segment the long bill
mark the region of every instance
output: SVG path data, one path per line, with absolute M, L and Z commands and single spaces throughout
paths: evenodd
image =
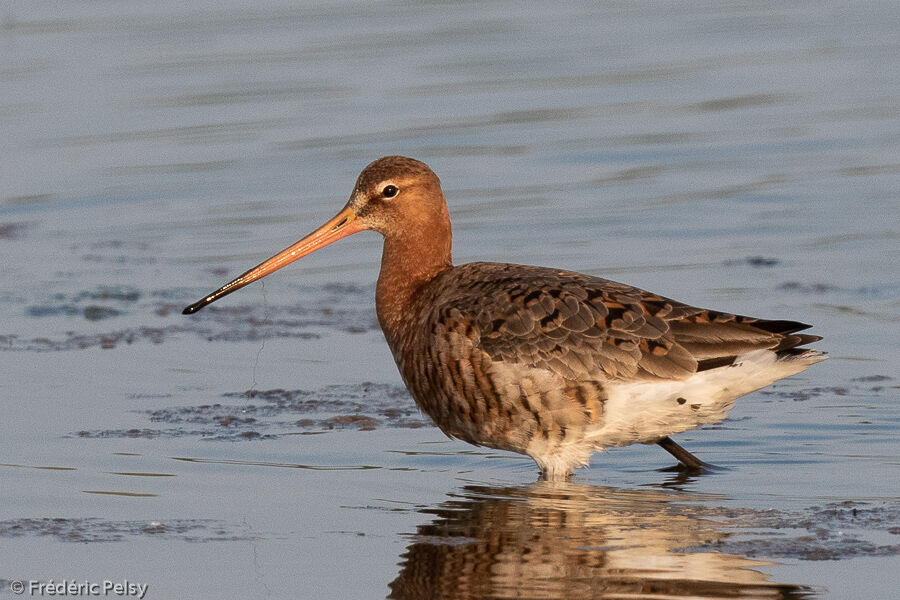
M 364 229 L 362 222 L 348 205 L 330 220 L 304 238 L 236 278 L 197 302 L 183 309 L 182 314 L 193 314 L 205 306 L 281 268 L 294 261 L 338 240 L 358 232 Z

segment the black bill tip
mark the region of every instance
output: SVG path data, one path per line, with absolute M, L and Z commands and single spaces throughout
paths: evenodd
M 204 299 L 188 306 L 183 309 L 182 314 L 185 315 L 189 315 L 195 313 L 205 306 L 209 303 L 206 299 Z

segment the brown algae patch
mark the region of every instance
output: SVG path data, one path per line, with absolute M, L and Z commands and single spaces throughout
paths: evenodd
M 858 557 L 880 557 L 900 555 L 900 502 L 860 502 L 849 500 L 820 506 L 813 506 L 800 511 L 737 509 L 718 508 L 715 516 L 727 518 L 723 523 L 730 531 L 714 542 L 692 546 L 684 550 L 691 552 L 709 550 L 758 557 L 809 560 L 840 560 Z
M 272 439 L 284 434 L 319 433 L 337 429 L 350 429 L 369 431 L 381 428 L 416 428 L 430 425 L 428 421 L 421 415 L 405 388 L 394 385 L 367 383 L 328 386 L 317 390 L 255 390 L 223 394 L 224 402 L 208 404 L 157 409 L 145 412 L 151 422 L 165 426 L 160 428 L 139 428 L 76 432 L 73 436 L 85 438 L 150 438 L 195 436 L 210 440 L 239 441 Z
M 843 386 L 818 386 L 795 389 L 780 389 L 777 385 L 758 391 L 760 395 L 781 399 L 797 401 L 806 401 L 821 397 L 852 397 L 859 398 L 883 395 L 886 391 L 897 386 L 889 384 L 894 379 L 885 375 L 876 374 L 876 375 L 861 376 L 849 380 L 848 384 Z
M 249 536 L 241 531 L 246 528 L 233 526 L 216 520 L 175 519 L 161 522 L 151 521 L 113 521 L 96 518 L 26 518 L 0 521 L 0 538 L 12 538 L 29 536 L 38 537 L 49 537 L 61 542 L 116 542 L 143 536 L 153 536 L 161 539 L 194 542 L 234 541 L 259 539 L 257 536 Z
M 27 223 L 19 222 L 0 222 L 0 240 L 12 240 L 19 239 L 24 236 L 25 231 L 29 227 Z
M 823 296 L 827 295 L 869 299 L 890 299 L 895 297 L 900 289 L 897 283 L 887 282 L 878 285 L 861 286 L 852 288 L 839 287 L 833 284 L 822 282 L 815 282 L 809 283 L 797 281 L 787 281 L 777 286 L 777 290 L 797 294 Z
M 71 295 L 59 293 L 54 295 L 44 303 L 27 306 L 25 312 L 26 316 L 36 318 L 53 316 L 74 317 L 82 317 L 89 321 L 95 321 L 107 319 L 125 314 L 127 307 L 138 301 L 142 294 L 135 288 L 128 286 L 103 286 L 90 290 L 84 290 Z
M 749 266 L 757 268 L 778 266 L 781 262 L 779 259 L 775 258 L 760 256 L 749 256 L 741 259 L 732 259 L 724 261 L 724 266 Z
M 278 306 L 254 304 L 212 306 L 194 316 L 185 317 L 180 314 L 184 305 L 199 294 L 194 290 L 172 289 L 146 292 L 129 286 L 100 287 L 68 293 L 57 293 L 41 301 L 23 307 L 24 317 L 33 319 L 66 318 L 66 330 L 56 335 L 30 338 L 0 330 L 0 350 L 45 352 L 78 350 L 97 347 L 111 349 L 123 344 L 146 342 L 160 344 L 174 337 L 189 334 L 211 342 L 232 342 L 255 341 L 276 338 L 316 339 L 328 331 L 358 334 L 379 330 L 372 303 L 373 291 L 370 287 L 331 284 L 299 290 L 296 304 Z M 101 321 L 119 325 L 97 333 L 96 323 Z

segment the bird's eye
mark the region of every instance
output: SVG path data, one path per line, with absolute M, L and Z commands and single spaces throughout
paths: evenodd
M 396 196 L 399 192 L 399 188 L 396 186 L 391 184 L 384 187 L 382 191 L 382 196 L 385 198 L 392 198 Z

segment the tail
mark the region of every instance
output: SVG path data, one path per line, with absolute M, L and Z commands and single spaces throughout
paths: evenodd
M 821 340 L 821 336 L 806 334 L 799 334 L 796 332 L 811 328 L 811 326 L 800 322 L 780 320 L 758 320 L 751 324 L 755 327 L 782 336 L 780 342 L 776 347 L 771 349 L 776 352 L 794 349 L 799 346 L 809 344 Z
M 811 327 L 810 325 L 798 322 L 777 320 L 760 320 L 753 324 L 755 327 L 784 336 L 778 345 L 772 349 L 776 354 L 777 361 L 795 361 L 800 364 L 808 366 L 827 359 L 827 353 L 807 348 L 802 348 L 801 346 L 821 340 L 822 336 L 796 333 Z
M 766 350 L 775 353 L 774 360 L 795 361 L 794 366 L 799 367 L 796 372 L 801 371 L 810 365 L 826 359 L 827 355 L 823 352 L 800 347 L 820 340 L 821 336 L 797 333 L 812 326 L 796 321 L 752 319 L 742 317 L 745 327 L 758 330 L 758 333 L 772 334 Z M 698 372 L 732 365 L 737 361 L 746 357 L 747 353 L 752 354 L 752 346 L 742 352 L 707 358 L 698 361 Z

